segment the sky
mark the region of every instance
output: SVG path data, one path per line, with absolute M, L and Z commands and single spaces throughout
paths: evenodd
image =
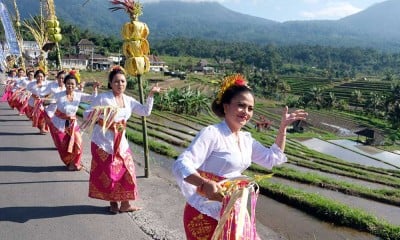
M 386 0 L 181 0 L 187 2 L 216 1 L 226 7 L 237 12 L 281 22 L 293 20 L 336 20 L 354 14 L 367 8 L 377 3 L 383 2 Z M 142 3 L 158 1 L 164 1 L 162 0 L 138 0 Z

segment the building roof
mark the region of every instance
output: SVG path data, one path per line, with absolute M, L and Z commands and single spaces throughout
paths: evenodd
M 362 136 L 364 136 L 368 138 L 374 138 L 374 130 L 366 128 L 355 132 L 355 134 Z
M 165 63 L 165 61 L 161 60 L 161 58 L 155 55 L 148 55 L 148 56 L 150 63 Z
M 234 63 L 231 59 L 227 58 L 229 59 L 226 59 L 222 61 L 221 60 L 221 64 L 233 64 Z
M 81 39 L 78 43 L 77 45 L 79 46 L 80 45 L 90 45 L 94 46 L 94 43 L 91 41 L 87 39 Z
M 201 59 L 198 63 L 198 65 L 203 66 L 207 66 L 208 65 L 208 61 L 205 59 Z

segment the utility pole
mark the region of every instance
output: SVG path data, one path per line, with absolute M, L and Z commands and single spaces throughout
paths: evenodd
M 92 72 L 94 70 L 93 67 L 94 62 L 93 64 L 94 54 L 94 45 L 92 48 L 91 61 L 91 68 Z

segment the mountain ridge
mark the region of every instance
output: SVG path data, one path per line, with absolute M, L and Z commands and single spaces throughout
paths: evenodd
M 395 30 L 400 28 L 400 22 L 395 20 L 400 9 L 400 1 L 390 0 L 375 4 L 365 10 L 353 15 L 337 20 L 292 21 L 280 22 L 252 16 L 233 11 L 216 2 L 191 2 L 167 1 L 147 3 L 143 4 L 143 14 L 139 19 L 148 25 L 150 29 L 149 41 L 160 41 L 164 39 L 179 38 L 196 38 L 210 40 L 219 40 L 233 42 L 250 42 L 258 44 L 267 44 L 290 45 L 296 44 L 317 45 L 325 45 L 339 47 L 354 47 L 373 48 L 388 51 L 398 51 L 400 44 L 400 32 Z M 111 12 L 108 8 L 112 6 L 109 1 L 99 0 L 89 0 L 84 6 L 82 0 L 73 0 L 67 1 L 55 0 L 57 16 L 69 23 L 94 32 L 106 35 L 113 35 L 119 37 L 121 26 L 125 22 L 130 20 L 124 11 Z M 26 18 L 35 13 L 32 9 L 39 9 L 39 4 L 29 0 L 19 0 L 19 9 L 22 18 Z M 12 11 L 13 7 L 8 5 L 9 10 Z

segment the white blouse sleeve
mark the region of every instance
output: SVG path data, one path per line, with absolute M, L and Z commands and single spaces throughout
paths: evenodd
M 196 190 L 195 186 L 186 182 L 185 178 L 192 174 L 196 172 L 199 167 L 206 161 L 211 154 L 214 147 L 215 131 L 209 127 L 205 127 L 207 128 L 202 129 L 198 134 L 193 140 L 191 144 L 178 158 L 174 163 L 172 167 L 172 171 L 177 181 L 177 183 L 187 201 L 191 202 L 192 206 L 197 206 L 199 210 L 204 208 L 198 205 L 198 203 L 201 205 L 197 200 L 191 199 L 195 194 Z M 210 216 L 214 216 L 208 212 L 210 205 L 207 205 L 205 209 L 206 214 Z M 218 205 L 214 215 L 217 216 L 219 212 L 219 202 Z M 204 200 L 203 197 L 198 197 L 203 200 L 199 201 L 201 202 Z M 213 206 L 211 209 L 215 209 Z
M 151 113 L 154 101 L 154 98 L 152 97 L 148 97 L 145 104 L 142 104 L 133 98 L 132 97 L 128 97 L 129 101 L 129 104 L 132 112 L 140 116 L 149 116 Z
M 88 94 L 83 92 L 79 92 L 78 90 L 79 95 L 80 93 L 81 95 L 80 101 L 83 102 L 92 102 L 97 96 L 97 92 L 93 92 L 93 94 Z
M 287 162 L 287 158 L 283 151 L 274 143 L 270 148 L 266 147 L 259 142 L 254 139 L 253 138 L 252 151 L 252 158 L 251 156 L 252 161 L 266 168 L 271 169 L 273 166 L 283 164 L 281 163 Z
M 88 108 L 84 111 L 83 116 L 84 120 L 88 120 L 87 119 L 89 115 L 92 111 L 93 107 L 97 106 L 101 106 L 102 100 L 102 95 L 100 94 L 101 95 L 97 95 L 93 100 Z
M 180 155 L 173 165 L 173 172 L 178 180 L 178 182 L 181 181 L 193 173 L 197 172 L 197 170 L 211 154 L 214 148 L 213 146 L 215 142 L 216 134 L 212 127 L 206 127 L 201 130 L 196 136 L 193 140 L 188 148 L 183 152 Z

